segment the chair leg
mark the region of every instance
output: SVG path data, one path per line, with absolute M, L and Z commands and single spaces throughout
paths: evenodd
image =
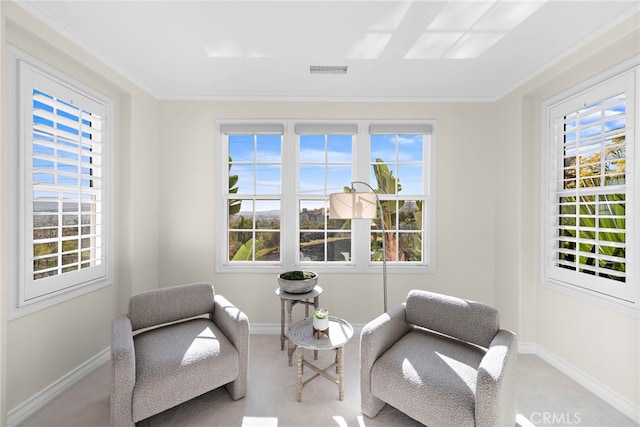
M 225 387 L 233 400 L 238 400 L 246 396 L 247 386 L 246 382 L 241 379 L 237 379 L 232 382 L 225 385 Z

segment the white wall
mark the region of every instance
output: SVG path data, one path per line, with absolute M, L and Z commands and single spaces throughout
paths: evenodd
M 127 310 L 122 303 L 133 293 L 156 287 L 158 282 L 158 268 L 157 264 L 158 196 L 157 176 L 158 102 L 96 60 L 12 2 L 2 2 L 2 27 L 8 42 L 82 82 L 115 99 L 116 130 L 115 142 L 116 183 L 115 187 L 116 215 L 115 250 L 117 266 L 114 285 L 10 321 L 3 320 L 1 332 L 6 348 L 0 340 L 0 349 L 7 354 L 1 358 L 4 368 L 0 376 L 6 383 L 7 394 L 2 396 L 2 407 L 10 411 L 110 346 L 110 319 Z M 9 249 L 7 214 L 7 168 L 2 167 L 2 233 L 1 260 L 6 260 Z M 4 261 L 0 285 L 3 289 L 2 312 L 7 309 L 6 290 L 14 284 L 8 282 Z M 8 144 L 13 144 L 2 132 L 3 162 Z M 2 102 L 4 108 L 7 101 L 6 93 L 3 89 Z
M 496 193 L 506 186 L 504 203 L 499 203 L 505 210 L 496 214 L 496 305 L 505 313 L 518 317 L 521 343 L 532 345 L 544 357 L 560 366 L 569 367 L 578 379 L 593 386 L 601 396 L 609 396 L 628 415 L 638 417 L 637 411 L 640 406 L 640 335 L 638 315 L 626 314 L 604 306 L 552 290 L 541 285 L 540 266 L 540 198 L 541 109 L 543 102 L 639 54 L 640 50 L 639 16 L 635 15 L 604 35 L 503 98 L 496 103 L 496 129 L 500 129 L 497 149 L 498 153 L 509 153 L 501 164 L 507 165 L 507 171 L 495 175 Z M 497 224 L 505 224 L 506 228 L 501 231 Z
M 393 307 L 406 299 L 408 291 L 415 288 L 437 291 L 493 303 L 493 251 L 494 243 L 493 222 L 495 207 L 493 183 L 494 155 L 491 123 L 493 107 L 486 103 L 339 103 L 162 101 L 160 119 L 161 126 L 160 279 L 163 286 L 202 280 L 213 281 L 217 292 L 224 294 L 245 311 L 252 323 L 279 323 L 279 301 L 274 292 L 277 286 L 274 274 L 215 274 L 213 268 L 215 251 L 219 249 L 214 221 L 214 178 L 218 165 L 214 164 L 215 134 L 215 120 L 224 118 L 407 119 L 436 119 L 438 123 L 437 146 L 437 272 L 433 274 L 389 274 L 389 307 Z M 366 275 L 322 274 L 319 283 L 325 289 L 320 302 L 331 311 L 355 323 L 365 323 L 381 312 L 382 302 L 381 278 L 380 274 Z

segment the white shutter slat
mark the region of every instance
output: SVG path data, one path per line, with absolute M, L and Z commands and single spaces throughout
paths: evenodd
M 42 133 L 37 137 L 38 141 L 47 141 L 46 137 L 53 137 L 62 138 L 62 139 L 76 142 L 80 142 L 85 146 L 89 147 L 100 146 L 101 144 L 101 138 L 96 134 L 92 134 L 90 139 L 83 135 L 80 138 L 76 135 L 58 128 L 52 127 L 40 123 L 33 126 L 33 130 Z M 56 148 L 60 145 L 54 143 Z
M 102 125 L 101 121 L 94 116 L 77 111 L 68 114 L 73 117 L 68 117 L 60 114 L 56 109 L 57 113 L 51 112 L 42 108 L 34 107 L 33 112 L 35 116 L 47 119 L 55 123 L 61 123 L 73 128 L 83 130 L 84 132 L 88 132 L 92 130 L 97 132 L 101 132 Z

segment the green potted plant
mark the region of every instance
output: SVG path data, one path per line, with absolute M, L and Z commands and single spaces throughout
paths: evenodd
M 290 293 L 306 293 L 311 291 L 317 284 L 318 276 L 315 272 L 303 270 L 294 270 L 281 273 L 277 277 L 280 289 L 285 292 Z
M 329 313 L 327 309 L 321 308 L 315 308 L 313 312 L 313 325 L 314 333 L 315 331 L 319 337 L 320 332 L 328 332 L 329 324 Z

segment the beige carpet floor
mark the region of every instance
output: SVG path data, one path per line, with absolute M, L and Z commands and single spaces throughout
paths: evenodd
M 338 400 L 337 386 L 319 377 L 304 388 L 301 403 L 296 402 L 296 368 L 288 366 L 286 352 L 280 352 L 279 335 L 251 335 L 248 392 L 247 397 L 234 402 L 222 387 L 141 422 L 137 426 L 240 426 L 244 427 L 327 426 L 387 427 L 392 426 L 419 426 L 419 424 L 388 405 L 374 420 L 363 416 L 360 410 L 358 338 L 354 337 L 345 349 L 345 397 L 343 401 Z M 519 355 L 518 380 L 518 425 L 522 427 L 564 425 L 603 427 L 638 426 L 634 422 L 537 357 L 530 355 Z M 22 423 L 21 427 L 52 426 L 109 426 L 109 412 L 110 368 L 105 364 L 66 391 Z M 318 365 L 327 366 L 336 353 L 324 350 L 319 356 Z M 306 375 L 312 374 L 308 369 Z

